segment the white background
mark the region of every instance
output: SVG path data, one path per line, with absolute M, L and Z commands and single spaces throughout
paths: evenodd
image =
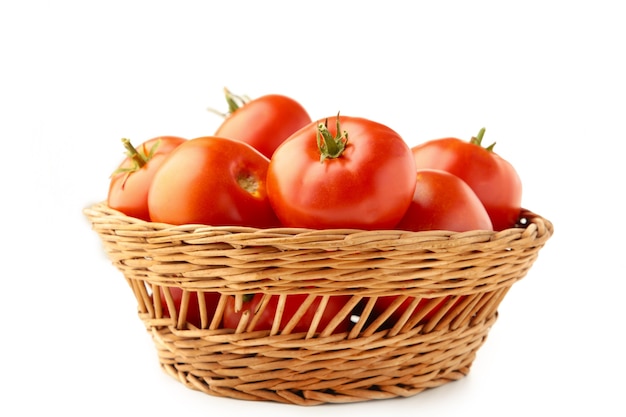
M 3 1 L 0 6 L 0 89 L 2 289 L 0 293 L 1 415 L 136 415 L 169 416 L 184 409 L 184 416 L 231 415 L 457 415 L 506 416 L 549 415 L 624 415 L 624 280 L 624 154 L 626 110 L 625 15 L 619 1 L 432 2 L 370 1 L 252 2 L 132 1 Z M 121 136 L 137 142 L 166 133 L 190 138 L 211 134 L 220 121 L 205 108 L 224 106 L 222 91 L 223 86 L 252 97 L 278 92 L 298 99 L 315 119 L 340 113 L 366 117 L 386 124 L 398 131 L 411 145 L 442 136 L 470 137 L 486 126 L 485 142 L 497 141 L 496 151 L 515 165 L 524 183 L 524 205 L 554 222 L 555 232 L 526 278 L 515 285 L 501 305 L 500 316 L 466 379 L 407 398 L 345 405 L 303 407 L 215 398 L 186 388 L 160 370 L 152 343 L 135 313 L 135 301 L 124 280 L 104 256 L 100 242 L 82 214 L 83 208 L 106 197 L 109 174 L 122 159 Z

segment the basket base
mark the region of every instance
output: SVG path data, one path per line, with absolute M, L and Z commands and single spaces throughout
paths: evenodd
M 335 335 L 325 338 L 303 339 L 303 335 L 270 336 L 216 332 L 181 330 L 169 327 L 156 327 L 148 328 L 157 349 L 160 365 L 164 371 L 187 387 L 210 395 L 250 401 L 269 401 L 307 406 L 329 403 L 348 403 L 413 396 L 421 392 L 462 378 L 468 374 L 477 352 L 487 338 L 487 334 L 497 317 L 496 313 L 484 321 L 453 330 L 420 333 L 418 328 L 411 332 L 388 337 L 386 331 L 381 331 L 366 338 L 346 339 L 345 335 Z

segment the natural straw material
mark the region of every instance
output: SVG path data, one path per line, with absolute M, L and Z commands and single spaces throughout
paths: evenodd
M 550 221 L 524 209 L 519 226 L 499 232 L 475 231 L 460 233 L 441 231 L 415 232 L 398 231 L 320 230 L 284 228 L 264 229 L 194 225 L 173 226 L 134 219 L 99 203 L 84 210 L 111 261 L 124 275 L 138 302 L 138 313 L 155 344 L 161 366 L 187 387 L 213 395 L 250 400 L 266 400 L 302 405 L 351 402 L 409 396 L 466 376 L 477 352 L 497 317 L 497 308 L 511 286 L 525 276 L 554 230 Z M 325 329 L 321 327 L 317 315 L 307 332 L 293 333 L 289 324 L 281 329 L 281 307 L 288 294 L 310 294 L 306 302 L 321 298 L 320 311 L 332 295 L 345 295 L 349 301 Z M 254 293 L 280 296 L 272 330 L 255 330 L 245 314 L 236 329 L 223 329 L 221 322 L 227 298 L 234 296 L 236 306 L 242 305 L 244 295 Z M 222 294 L 214 318 L 203 312 L 204 302 L 200 301 L 201 321 L 195 325 L 185 320 L 189 296 L 213 291 Z M 424 297 L 432 302 L 412 315 L 408 312 L 392 323 L 387 319 L 406 297 L 415 297 L 409 311 Z M 378 296 L 401 296 L 383 314 L 371 313 Z M 162 305 L 173 306 L 171 287 L 184 289 L 180 308 L 167 315 Z M 353 324 L 349 330 L 336 333 L 335 325 L 350 316 Z M 426 314 L 437 304 L 436 312 Z

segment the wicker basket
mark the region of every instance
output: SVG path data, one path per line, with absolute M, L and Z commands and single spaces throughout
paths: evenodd
M 189 388 L 218 396 L 249 400 L 263 400 L 302 405 L 351 402 L 409 396 L 466 376 L 497 315 L 497 308 L 511 286 L 527 274 L 542 247 L 554 232 L 551 222 L 525 209 L 518 227 L 498 232 L 476 231 L 460 233 L 437 231 L 424 232 L 292 229 L 284 228 L 267 230 L 239 227 L 175 226 L 133 219 L 100 203 L 84 210 L 111 261 L 124 275 L 138 302 L 138 313 L 155 344 L 160 364 L 165 371 Z M 349 331 L 333 332 L 334 319 L 326 328 L 317 328 L 315 319 L 308 332 L 294 333 L 280 327 L 280 307 L 271 330 L 247 330 L 244 318 L 236 330 L 221 328 L 220 323 L 226 299 L 234 294 L 238 304 L 247 293 L 285 296 L 300 293 L 323 299 L 318 309 L 323 309 L 330 295 L 349 295 L 345 306 L 335 319 L 358 316 Z M 186 322 L 187 297 L 183 297 L 180 310 L 165 315 L 161 295 L 171 302 L 169 287 L 183 288 L 183 294 L 218 292 L 222 295 L 213 321 L 202 315 L 202 322 L 196 325 Z M 434 305 L 445 299 L 444 306 L 426 320 L 407 313 L 390 325 L 386 319 L 398 303 L 376 317 L 371 311 L 378 296 L 395 295 L 429 299 Z

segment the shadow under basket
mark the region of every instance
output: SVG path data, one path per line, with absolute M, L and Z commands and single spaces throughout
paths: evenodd
M 518 227 L 497 232 L 475 231 L 460 233 L 440 231 L 414 232 L 399 231 L 319 230 L 286 228 L 264 229 L 194 225 L 173 226 L 134 219 L 99 203 L 83 210 L 112 262 L 123 274 L 138 301 L 138 314 L 154 342 L 161 367 L 187 387 L 211 395 L 247 400 L 264 400 L 301 405 L 354 402 L 408 396 L 465 377 L 497 316 L 497 308 L 512 285 L 526 275 L 553 231 L 552 223 L 538 215 L 523 209 Z M 253 307 L 248 298 L 254 293 L 259 300 Z M 228 319 L 235 310 L 241 319 Z

